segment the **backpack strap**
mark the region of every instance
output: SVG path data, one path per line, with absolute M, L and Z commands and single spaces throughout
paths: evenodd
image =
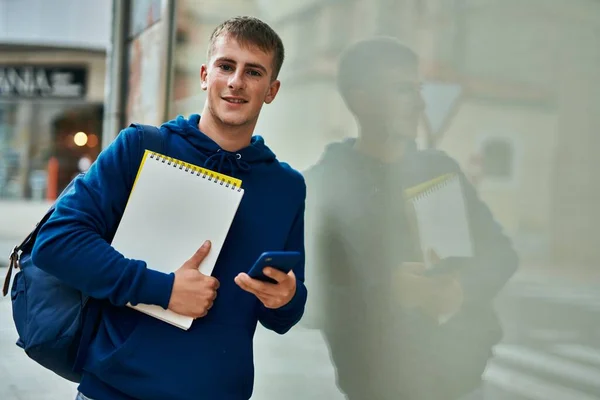
M 166 144 L 164 139 L 164 135 L 158 127 L 151 125 L 140 124 L 136 123 L 133 123 L 129 126 L 136 128 L 140 134 L 142 141 L 143 148 L 155 152 L 166 155 Z

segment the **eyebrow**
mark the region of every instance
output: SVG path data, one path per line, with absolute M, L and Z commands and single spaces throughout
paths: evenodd
M 262 71 L 266 74 L 268 73 L 267 69 L 265 67 L 260 64 L 253 63 L 249 63 L 244 65 L 246 66 L 246 67 L 258 69 Z M 225 57 L 220 57 L 215 60 L 215 64 L 217 62 L 226 62 L 234 64 L 238 64 L 235 60 Z

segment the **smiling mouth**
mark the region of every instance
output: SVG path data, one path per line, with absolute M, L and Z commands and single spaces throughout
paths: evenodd
M 228 98 L 224 98 L 222 99 L 228 102 L 228 103 L 237 104 L 242 104 L 247 103 L 247 101 L 243 99 Z

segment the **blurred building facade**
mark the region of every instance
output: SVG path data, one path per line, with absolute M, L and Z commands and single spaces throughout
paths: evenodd
M 113 76 L 113 84 L 127 79 L 130 84 L 121 102 L 123 119 L 115 127 L 135 121 L 157 124 L 166 119 L 201 111 L 205 99 L 199 83 L 200 66 L 205 62 L 208 37 L 213 28 L 226 17 L 243 14 L 258 16 L 272 25 L 281 35 L 286 46 L 286 61 L 280 76 L 284 86 L 275 102 L 264 110 L 257 129 L 280 155 L 302 171 L 314 163 L 328 143 L 356 135 L 355 123 L 336 91 L 334 73 L 338 54 L 351 42 L 377 34 L 397 37 L 419 53 L 427 109 L 419 142 L 445 150 L 461 164 L 508 233 L 512 236 L 523 257 L 534 262 L 576 263 L 587 266 L 600 256 L 600 250 L 593 242 L 595 228 L 600 221 L 594 205 L 600 193 L 600 183 L 594 174 L 597 116 L 590 109 L 599 83 L 593 66 L 600 62 L 600 50 L 595 43 L 600 25 L 600 4 L 584 0 L 571 2 L 513 1 L 378 0 L 279 1 L 148 0 L 121 5 L 121 12 L 129 14 L 123 36 L 123 52 L 130 72 L 126 78 Z
M 86 0 L 61 0 L 54 2 L 35 0 L 16 1 L 0 0 L 0 221 L 0 249 L 3 255 L 8 255 L 7 248 L 23 238 L 47 209 L 48 205 L 76 174 L 88 168 L 101 150 L 106 53 L 110 40 L 110 2 Z
M 402 40 L 420 54 L 423 88 L 428 110 L 422 125 L 421 144 L 440 147 L 460 162 L 526 259 L 536 262 L 575 263 L 589 267 L 600 255 L 594 240 L 595 227 L 600 223 L 594 204 L 600 195 L 600 184 L 594 172 L 597 124 L 596 75 L 600 52 L 595 43 L 600 27 L 599 4 L 583 0 L 568 3 L 548 2 L 409 0 L 282 1 L 140 0 L 125 2 L 63 0 L 55 7 L 38 0 L 17 1 L 1 0 L 0 7 L 0 206 L 2 250 L 28 230 L 72 176 L 87 167 L 123 126 L 133 121 L 157 124 L 176 115 L 200 112 L 204 99 L 197 76 L 206 56 L 208 35 L 219 22 L 232 15 L 249 14 L 264 19 L 280 32 L 288 51 L 281 76 L 284 86 L 276 101 L 265 109 L 258 128 L 277 152 L 302 171 L 315 163 L 327 144 L 356 134 L 355 123 L 336 91 L 334 73 L 337 56 L 349 43 L 373 35 L 392 35 Z M 108 65 L 106 51 L 110 42 L 111 16 L 114 41 Z
M 224 19 L 238 15 L 255 15 L 278 30 L 286 47 L 286 60 L 280 75 L 282 88 L 273 104 L 264 107 L 256 130 L 280 158 L 303 172 L 318 162 L 328 145 L 358 135 L 356 123 L 336 90 L 335 71 L 339 53 L 352 42 L 375 35 L 395 36 L 419 53 L 426 111 L 419 132 L 419 146 L 440 148 L 458 162 L 514 243 L 522 260 L 521 272 L 528 266 L 541 266 L 542 274 L 524 278 L 508 291 L 501 318 L 509 347 L 499 347 L 500 368 L 491 368 L 486 380 L 503 388 L 498 399 L 533 398 L 590 398 L 588 390 L 600 396 L 597 380 L 599 339 L 597 282 L 600 248 L 595 242 L 600 213 L 595 205 L 600 197 L 600 182 L 594 169 L 600 140 L 595 133 L 600 122 L 600 45 L 600 2 L 589 0 L 52 0 L 0 0 L 0 267 L 11 247 L 31 229 L 64 183 L 89 163 L 79 162 L 84 154 L 90 162 L 131 122 L 158 124 L 175 116 L 201 112 L 206 96 L 200 88 L 200 66 L 205 63 L 210 32 Z M 256 344 L 257 377 L 254 398 L 316 398 L 339 399 L 330 355 L 318 332 L 309 332 L 299 326 L 282 337 L 258 332 Z M 55 398 L 59 380 L 28 387 L 33 380 L 11 364 L 11 371 L 23 378 L 21 387 Z M 558 343 L 576 352 L 565 364 L 543 348 Z M 553 265 L 566 272 L 560 276 L 545 272 Z M 577 267 L 593 267 L 592 274 L 578 274 Z

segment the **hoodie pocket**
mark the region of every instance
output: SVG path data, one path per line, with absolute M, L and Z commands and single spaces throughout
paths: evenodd
M 133 347 L 138 340 L 137 338 L 143 331 L 143 324 L 144 318 L 139 316 L 130 332 L 124 340 L 116 347 L 107 353 L 102 355 L 98 360 L 94 362 L 87 368 L 93 373 L 100 376 L 102 371 L 109 369 L 123 360 L 131 352 Z M 107 333 L 109 328 L 104 327 L 105 332 L 101 333 L 106 337 L 111 336 Z M 101 344 L 99 346 L 102 352 L 105 345 Z M 105 337 L 103 341 L 107 340 Z
M 212 399 L 217 394 L 223 398 L 239 399 L 251 397 L 254 374 L 252 350 L 252 337 L 239 327 L 198 321 L 188 332 L 150 317 L 142 316 L 131 334 L 122 345 L 106 359 L 94 366 L 93 374 L 115 389 L 131 397 L 150 400 L 179 399 L 199 399 L 201 394 L 205 394 L 207 399 Z

